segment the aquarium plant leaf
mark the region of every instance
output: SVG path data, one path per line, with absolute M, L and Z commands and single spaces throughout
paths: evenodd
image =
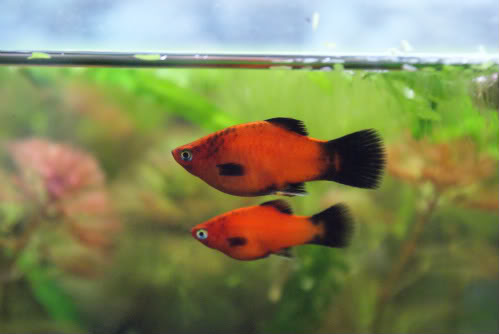
M 313 332 L 317 330 L 321 320 L 328 307 L 332 301 L 333 297 L 340 290 L 342 283 L 338 277 L 349 269 L 343 257 L 333 252 L 322 252 L 318 248 L 298 249 L 299 260 L 301 264 L 300 269 L 295 272 L 284 285 L 283 291 L 271 323 L 266 328 L 266 332 L 275 333 L 292 333 Z
M 41 52 L 32 52 L 31 56 L 27 58 L 30 60 L 35 59 L 51 59 L 51 56 L 49 54 Z
M 47 269 L 40 265 L 33 251 L 26 249 L 17 261 L 17 266 L 25 275 L 27 281 L 35 297 L 53 319 L 59 322 L 83 327 L 81 318 L 74 304 L 71 299 L 57 283 L 55 280 L 48 275 Z
M 142 72 L 138 75 L 139 85 L 158 98 L 165 104 L 169 106 L 169 110 L 186 119 L 207 129 L 215 130 L 239 123 L 233 116 L 230 116 L 218 108 L 208 100 L 189 89 L 180 86 L 166 79 L 158 77 L 150 72 Z
M 134 55 L 134 59 L 135 58 L 146 61 L 154 61 L 161 60 L 161 56 L 158 54 L 136 54 L 138 55 Z
M 117 72 L 106 69 L 102 69 L 91 72 L 87 71 L 86 73 L 91 80 L 97 81 L 105 87 L 109 87 L 110 85 L 117 86 L 139 97 L 145 97 L 161 105 L 163 110 L 177 115 L 191 122 L 209 130 L 217 130 L 235 124 L 243 122 L 223 111 L 206 98 L 191 89 L 185 87 L 175 80 L 167 75 L 165 71 L 149 70 L 130 70 Z M 134 112 L 133 117 L 140 121 L 155 120 L 153 125 L 161 124 L 160 116 L 150 111 Z

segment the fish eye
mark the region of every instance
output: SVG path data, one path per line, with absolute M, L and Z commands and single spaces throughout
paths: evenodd
M 187 149 L 181 151 L 180 156 L 183 161 L 191 161 L 193 156 L 191 151 Z
M 201 229 L 196 232 L 196 237 L 201 240 L 207 239 L 208 235 L 208 234 L 207 230 L 203 229 Z

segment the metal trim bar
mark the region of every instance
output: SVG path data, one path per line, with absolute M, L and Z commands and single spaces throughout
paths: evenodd
M 236 68 L 259 69 L 301 69 L 330 70 L 339 64 L 345 69 L 386 70 L 415 70 L 426 67 L 439 69 L 446 65 L 454 65 L 466 67 L 484 64 L 499 65 L 499 54 L 460 54 L 456 55 L 448 54 L 350 54 L 316 55 L 286 54 L 221 54 L 169 53 L 132 53 L 110 52 L 83 52 L 73 51 L 69 52 L 55 51 L 0 51 L 0 65 L 23 66 L 65 66 L 80 67 L 84 66 L 113 67 L 166 68 Z

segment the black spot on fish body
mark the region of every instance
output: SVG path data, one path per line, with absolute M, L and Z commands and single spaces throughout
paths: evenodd
M 227 238 L 227 240 L 229 244 L 230 247 L 234 247 L 243 246 L 247 244 L 247 239 L 243 237 L 229 237 L 231 238 Z
M 216 165 L 219 169 L 219 174 L 222 176 L 240 176 L 244 175 L 244 168 L 241 164 L 233 163 L 226 163 L 224 164 L 220 164 Z
M 235 129 L 233 128 L 226 128 L 228 129 L 224 129 L 220 134 L 222 137 L 225 136 L 229 135 L 235 131 Z
M 219 152 L 220 148 L 222 148 L 224 143 L 224 139 L 221 135 L 221 133 L 215 133 L 207 139 L 207 140 L 203 145 L 203 151 L 207 154 L 205 155 L 210 156 L 214 155 Z

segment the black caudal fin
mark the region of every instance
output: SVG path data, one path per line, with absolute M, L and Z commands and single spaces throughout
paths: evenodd
M 315 238 L 308 243 L 312 244 L 322 245 L 324 246 L 340 248 L 348 246 L 353 232 L 353 220 L 347 206 L 343 204 L 337 204 L 311 217 L 310 220 L 314 225 L 323 225 L 324 232 L 320 235 L 315 236 Z
M 374 129 L 369 129 L 353 133 L 337 139 L 328 142 L 324 144 L 325 154 L 329 155 L 331 163 L 329 167 L 321 177 L 321 179 L 329 180 L 351 186 L 363 188 L 377 188 L 381 180 L 384 171 L 385 161 L 385 153 L 382 140 L 378 133 Z

